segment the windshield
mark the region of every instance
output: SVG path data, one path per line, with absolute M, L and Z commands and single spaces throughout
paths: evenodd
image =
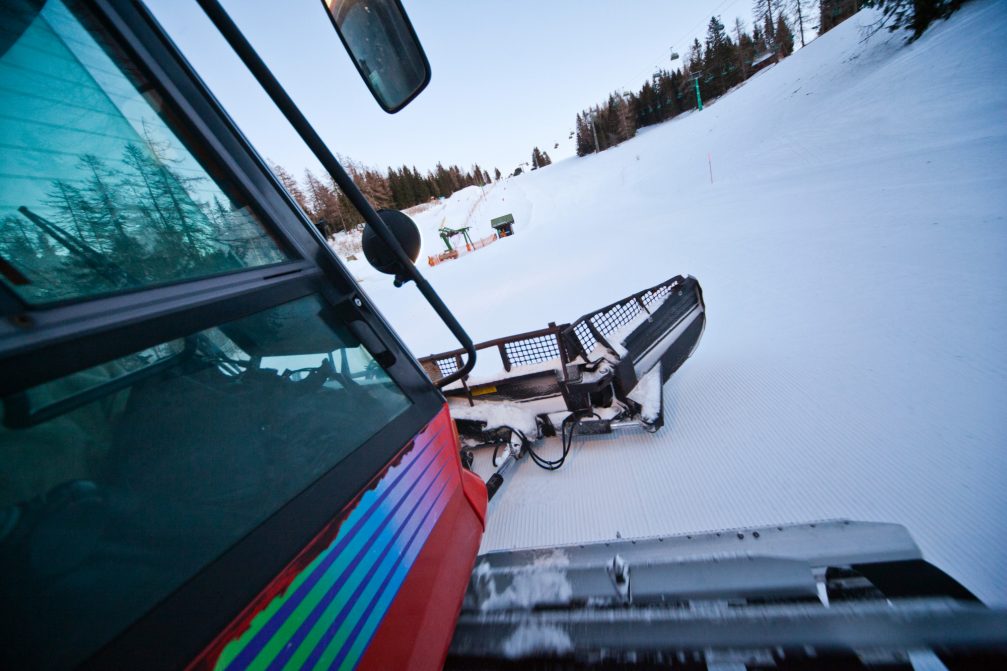
M 0 506 L 0 561 L 5 577 L 0 584 L 4 628 L 11 644 L 3 657 L 31 662 L 31 668 L 64 668 L 80 662 L 252 530 L 408 408 L 411 402 L 368 352 L 316 297 L 308 297 L 151 347 L 2 399 Z
M 475 407 L 465 397 L 452 412 L 475 421 L 505 415 L 478 408 L 520 385 L 522 371 L 548 391 L 559 389 L 554 371 L 575 375 L 555 361 L 529 372 L 504 338 L 571 322 L 683 273 L 701 283 L 709 320 L 693 355 L 653 394 L 633 394 L 638 400 L 663 400 L 663 426 L 652 435 L 640 427 L 575 438 L 565 466 L 553 473 L 520 459 L 507 474 L 509 484 L 493 500 L 482 550 L 490 551 L 838 518 L 902 523 L 929 558 L 990 604 L 1007 605 L 1007 495 L 1002 476 L 1007 472 L 1007 238 L 1007 84 L 1007 2 L 696 2 L 574 3 L 404 3 L 435 72 L 430 86 L 398 116 L 381 116 L 350 63 L 335 68 L 332 41 L 299 39 L 309 26 L 328 26 L 317 3 L 297 10 L 275 3 L 233 8 L 233 15 L 321 130 L 337 119 L 359 130 L 338 135 L 338 148 L 373 203 L 406 210 L 423 233 L 423 272 L 476 342 L 487 342 L 470 381 Z M 178 41 L 256 145 L 271 156 L 362 285 L 415 354 L 449 352 L 458 346 L 433 318 L 423 320 L 411 296 L 369 268 L 359 253 L 360 234 L 307 149 L 278 139 L 255 86 L 230 87 L 236 62 L 218 63 L 205 43 L 182 36 Z M 168 0 L 151 2 L 160 21 L 181 35 L 192 18 Z M 561 438 L 546 435 L 531 444 L 548 462 L 563 458 Z M 538 408 L 508 418 L 534 436 Z M 603 416 L 616 406 L 595 397 L 590 409 Z M 913 7 L 940 7 L 913 24 Z M 486 478 L 495 468 L 477 457 L 475 468 Z M 570 393 L 555 402 L 569 413 Z M 528 383 L 523 397 L 542 395 Z
M 37 304 L 123 291 L 277 263 L 288 259 L 236 188 L 192 138 L 185 134 L 157 90 L 97 30 L 89 30 L 61 1 L 53 0 L 32 16 L 29 2 L 20 0 L 0 8 L 0 22 L 5 30 L 0 57 L 0 87 L 4 102 L 0 117 L 0 279 L 26 302 Z

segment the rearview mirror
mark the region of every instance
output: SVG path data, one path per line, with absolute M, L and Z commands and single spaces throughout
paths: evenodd
M 422 91 L 430 81 L 430 66 L 413 28 L 399 0 L 321 0 L 341 40 L 354 62 L 355 66 L 381 107 L 389 114 L 399 111 Z

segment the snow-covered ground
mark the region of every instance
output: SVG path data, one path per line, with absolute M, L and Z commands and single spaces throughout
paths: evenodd
M 928 558 L 992 604 L 1007 605 L 1007 118 L 1007 2 L 976 0 L 912 45 L 884 31 L 863 42 L 861 27 L 876 17 L 864 12 L 701 111 L 644 131 L 636 139 L 598 155 L 568 160 L 481 190 L 473 187 L 416 216 L 425 236 L 425 254 L 440 250 L 437 227 L 471 225 L 476 238 L 488 233 L 489 218 L 513 212 L 516 235 L 425 273 L 476 341 L 564 322 L 680 272 L 696 275 L 704 286 L 709 322 L 697 354 L 665 385 L 666 425 L 660 432 L 578 439 L 566 466 L 554 473 L 520 462 L 491 506 L 484 550 L 839 517 L 906 524 Z M 412 287 L 398 290 L 358 262 L 349 264 L 367 291 L 418 356 L 457 347 Z

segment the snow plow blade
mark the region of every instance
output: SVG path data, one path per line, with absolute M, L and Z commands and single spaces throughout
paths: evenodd
M 443 390 L 452 405 L 452 412 L 463 434 L 485 434 L 503 426 L 498 420 L 501 406 L 527 418 L 520 433 L 527 439 L 557 434 L 556 416 L 578 415 L 577 432 L 607 432 L 619 424 L 638 423 L 653 431 L 663 426 L 661 387 L 694 351 L 705 328 L 705 307 L 699 282 L 691 276 L 678 276 L 585 315 L 568 324 L 550 324 L 547 328 L 484 342 L 475 347 L 481 352 L 498 354 L 501 373 L 481 379 L 472 376 Z M 421 358 L 420 363 L 434 382 L 462 368 L 462 349 Z
M 882 651 L 891 662 L 910 649 L 931 648 L 953 661 L 956 650 L 982 650 L 998 656 L 1005 643 L 1007 612 L 988 609 L 960 584 L 925 561 L 906 529 L 900 525 L 843 521 L 788 525 L 483 554 L 477 560 L 453 639 L 446 668 L 518 668 L 529 663 L 539 668 L 572 668 L 601 663 L 698 669 L 729 661 L 753 664 L 759 668 L 810 668 L 866 650 Z

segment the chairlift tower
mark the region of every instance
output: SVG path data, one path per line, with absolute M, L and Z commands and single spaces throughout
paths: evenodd
M 700 91 L 699 80 L 702 74 L 701 71 L 693 74 L 693 79 L 695 88 L 695 92 L 697 100 L 697 105 L 698 111 L 703 111 L 703 105 Z
M 699 84 L 699 79 L 702 73 L 694 73 L 693 78 L 697 102 L 698 111 L 702 111 L 703 107 Z M 670 51 L 670 61 L 679 60 L 680 56 L 671 46 Z
M 465 227 L 458 229 L 453 229 L 442 226 L 438 231 L 449 252 L 455 250 L 450 242 L 450 238 L 456 235 L 462 235 L 468 251 L 471 251 L 473 244 L 468 233 L 471 227 Z

